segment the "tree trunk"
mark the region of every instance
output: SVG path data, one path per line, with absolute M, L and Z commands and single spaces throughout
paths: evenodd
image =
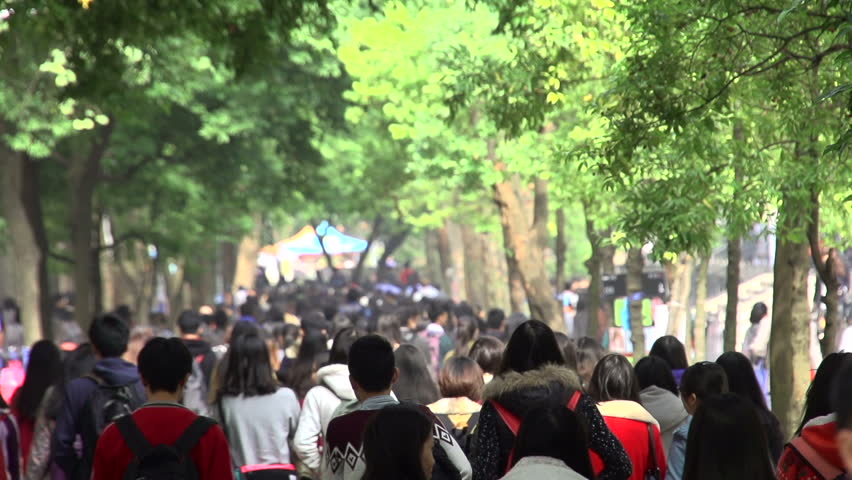
M 450 286 L 448 292 L 455 301 L 460 301 L 468 298 L 466 279 L 466 272 L 467 254 L 461 226 L 457 223 L 448 220 L 446 224 L 448 236 L 451 265 Z
M 634 359 L 638 360 L 646 355 L 644 329 L 642 314 L 642 307 L 643 293 L 642 284 L 644 263 L 644 259 L 640 248 L 630 248 L 628 251 L 627 264 L 627 288 L 629 303 L 631 337 Z
M 486 275 L 486 260 L 485 256 L 487 247 L 484 239 L 482 235 L 474 230 L 470 225 L 461 225 L 461 231 L 463 243 L 464 255 L 464 273 L 466 298 L 470 303 L 487 308 L 489 306 L 488 301 L 488 295 L 486 286 L 489 280 Z
M 487 265 L 485 287 L 487 291 L 487 297 L 488 301 L 485 306 L 491 308 L 499 308 L 505 311 L 510 311 L 511 307 L 507 267 L 502 245 L 499 240 L 502 238 L 499 234 L 489 233 L 483 236 L 483 240 L 485 247 L 485 257 Z
M 507 274 L 510 299 L 510 307 L 512 313 L 522 313 L 526 314 L 528 310 L 526 304 L 527 300 L 517 259 L 505 239 L 510 235 L 506 226 L 503 226 L 504 249 L 507 268 Z
M 92 236 L 94 242 L 90 254 L 92 259 L 91 280 L 92 304 L 95 315 L 104 312 L 104 294 L 102 270 L 101 259 L 101 237 L 103 217 L 102 213 L 96 214 L 96 230 Z
M 387 269 L 386 262 L 397 249 L 402 246 L 410 233 L 411 229 L 406 227 L 406 228 L 391 235 L 386 239 L 384 251 L 378 261 L 377 269 L 379 282 L 380 282 L 385 274 L 386 276 Z
M 693 339 L 694 339 L 694 361 L 701 361 L 705 360 L 707 348 L 706 342 L 707 318 L 706 306 L 705 305 L 707 298 L 707 285 L 711 256 L 708 254 L 701 257 L 701 261 L 698 274 L 698 279 L 696 295 L 696 312 Z
M 825 284 L 827 294 L 821 299 L 826 306 L 824 335 L 820 343 L 820 349 L 823 357 L 835 352 L 838 346 L 839 320 L 839 292 L 840 284 L 837 273 L 837 267 L 840 263 L 837 250 L 833 248 L 828 249 L 826 258 L 823 260 L 820 233 L 820 206 L 819 193 L 815 188 L 810 197 L 812 207 L 807 234 L 812 260 L 818 276 L 817 280 Z M 820 299 L 820 292 L 818 284 L 815 294 Z M 819 311 L 818 301 L 814 303 L 815 311 Z
M 546 323 L 556 331 L 564 331 L 565 327 L 561 309 L 554 295 L 547 273 L 543 252 L 546 238 L 542 238 L 542 232 L 546 231 L 547 213 L 547 187 L 545 182 L 538 179 L 535 183 L 536 190 L 533 222 L 529 221 L 527 213 L 518 196 L 518 180 L 514 177 L 509 177 L 493 186 L 495 201 L 500 212 L 504 233 L 505 247 L 514 253 L 521 281 L 525 290 L 530 309 L 531 316 Z M 489 155 L 494 159 L 496 144 L 489 141 Z M 497 164 L 498 171 L 503 169 Z
M 737 351 L 738 308 L 740 276 L 740 265 L 742 253 L 741 238 L 739 236 L 728 239 L 727 252 L 726 289 L 727 293 L 723 348 L 724 352 Z
M 242 238 L 237 251 L 237 256 L 236 267 L 232 287 L 232 291 L 237 291 L 239 287 L 254 288 L 257 276 L 257 259 L 260 249 L 260 238 L 262 227 L 262 220 L 260 215 L 253 215 L 254 224 L 251 231 Z
M 2 182 L 0 186 L 4 218 L 6 223 L 11 253 L 10 258 L 14 271 L 15 295 L 21 311 L 20 319 L 24 330 L 24 342 L 29 345 L 50 334 L 50 315 L 47 285 L 47 246 L 39 193 L 37 163 L 22 153 L 14 152 L 2 148 Z
M 689 307 L 691 294 L 693 273 L 694 269 L 694 260 L 692 256 L 687 254 L 681 254 L 679 257 L 680 263 L 678 269 L 678 291 L 673 290 L 672 307 L 670 311 L 669 323 L 667 329 L 667 334 L 677 336 L 680 338 L 685 338 L 686 326 L 688 324 L 690 311 Z
M 222 292 L 216 292 L 218 293 L 233 292 L 232 286 L 235 284 L 237 264 L 237 256 L 238 246 L 232 242 L 229 241 L 221 243 L 221 283 Z
M 90 157 L 73 159 L 68 169 L 69 213 L 68 221 L 70 226 L 72 253 L 74 260 L 73 278 L 74 284 L 74 307 L 75 319 L 84 331 L 86 332 L 96 312 L 94 285 L 96 263 L 93 256 L 94 235 L 97 231 L 94 210 L 94 197 L 97 177 L 100 170 L 100 159 L 94 160 Z
M 608 227 L 600 236 L 602 240 L 602 245 L 600 246 L 601 268 L 603 277 L 615 277 L 615 267 L 614 260 L 616 252 L 616 246 L 609 240 L 612 234 L 612 229 Z M 603 295 L 602 303 L 604 314 L 604 322 L 603 329 L 605 330 L 610 326 L 614 326 L 614 297 Z M 603 337 L 604 332 L 599 330 L 599 340 Z M 602 284 L 602 294 L 604 288 Z
M 314 233 L 318 240 L 322 250 L 322 253 L 328 265 L 328 267 L 332 272 L 336 272 L 336 268 L 333 262 L 333 258 L 329 251 L 326 248 L 325 242 L 324 240 L 327 233 L 327 230 L 322 234 L 319 233 L 320 222 L 314 222 Z M 327 221 L 328 225 L 327 229 L 331 227 L 330 222 Z
M 381 228 L 385 218 L 379 213 L 374 219 L 370 233 L 367 240 L 367 244 L 365 250 L 360 254 L 359 259 L 352 274 L 352 283 L 360 284 L 362 279 L 365 262 L 376 239 L 380 233 Z
M 565 276 L 565 260 L 567 247 L 565 237 L 565 212 L 563 207 L 556 210 L 556 231 L 557 231 L 555 243 L 556 271 L 556 277 L 555 281 L 556 287 L 556 291 L 560 292 L 564 290 L 566 281 Z
M 450 253 L 449 237 L 445 221 L 445 226 L 436 231 L 437 246 L 440 262 L 441 276 L 440 278 L 442 282 L 441 289 L 445 292 L 449 292 L 451 288 L 451 279 L 449 274 L 452 266 L 452 261 Z
M 782 202 L 775 261 L 771 335 L 769 351 L 770 383 L 773 410 L 786 432 L 793 432 L 799 421 L 810 380 L 810 358 L 809 354 L 810 336 L 807 283 L 810 261 L 807 242 L 791 240 L 791 235 L 806 228 L 806 210 L 787 196 Z
M 603 288 L 601 249 L 601 237 L 594 227 L 594 223 L 589 214 L 590 209 L 587 203 L 583 203 L 585 217 L 586 235 L 591 247 L 591 256 L 584 262 L 590 277 L 590 281 L 588 289 L 587 318 L 586 335 L 596 339 L 600 339 L 599 324 L 599 313 L 601 309 Z

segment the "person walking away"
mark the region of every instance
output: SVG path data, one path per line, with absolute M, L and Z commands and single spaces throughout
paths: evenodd
M 199 416 L 179 403 L 192 371 L 193 357 L 181 340 L 157 337 L 149 341 L 139 354 L 139 371 L 149 401 L 132 414 L 122 417 L 105 429 L 96 446 L 92 480 L 118 480 L 128 478 L 149 478 L 157 472 L 176 471 L 187 474 L 185 478 L 195 478 L 208 480 L 229 480 L 233 479 L 227 441 L 221 428 L 211 419 Z
M 400 373 L 398 381 L 393 386 L 393 393 L 400 402 L 407 402 L 428 405 L 440 399 L 440 393 L 431 371 L 426 363 L 426 359 L 418 348 L 409 344 L 403 344 L 394 352 L 395 364 Z
M 852 361 L 846 361 L 843 369 L 839 375 L 834 387 L 833 402 L 835 406 L 836 415 L 837 433 L 836 437 L 837 443 L 837 449 L 842 460 L 847 474 L 852 471 L 852 399 L 852 365 Z
M 28 480 L 45 480 L 49 478 L 56 480 L 64 480 L 64 475 L 55 463 L 51 451 L 51 440 L 55 431 L 56 421 L 62 412 L 65 392 L 71 380 L 78 378 L 91 372 L 97 361 L 92 344 L 84 343 L 66 355 L 62 365 L 60 375 L 48 389 L 37 411 L 34 427 L 33 437 L 24 478 Z
M 438 417 L 460 445 L 466 455 L 470 455 L 473 435 L 478 421 L 481 408 L 480 404 L 484 387 L 484 382 L 481 368 L 472 359 L 462 356 L 454 356 L 447 361 L 442 368 L 439 378 L 439 387 L 442 398 L 427 406 Z
M 591 456 L 598 480 L 629 479 L 632 470 L 630 459 L 621 443 L 607 426 L 594 401 L 587 395 L 583 394 L 577 373 L 565 367 L 565 361 L 552 330 L 545 323 L 531 319 L 516 329 L 507 345 L 500 371 L 486 387 L 483 395 L 484 403 L 481 411 L 473 447 L 472 461 L 475 480 L 495 480 L 503 476 L 511 464 L 512 452 L 519 426 L 531 411 L 549 407 L 566 407 L 576 412 L 589 426 Z
M 723 368 L 712 362 L 700 362 L 691 366 L 684 372 L 680 386 L 681 397 L 684 407 L 690 416 L 684 424 L 675 431 L 668 455 L 667 480 L 679 480 L 683 479 L 687 442 L 693 416 L 703 401 L 714 395 L 720 395 L 729 392 L 727 377 Z
M 659 357 L 648 356 L 641 359 L 634 368 L 640 387 L 640 398 L 642 406 L 659 422 L 664 451 L 668 452 L 672 443 L 674 432 L 686 422 L 689 416 L 679 396 L 679 391 L 672 373 L 667 363 Z
M 335 411 L 344 402 L 355 402 L 356 398 L 349 380 L 348 357 L 352 345 L 361 335 L 354 327 L 341 330 L 335 337 L 329 357 L 329 364 L 319 369 L 317 373 L 317 385 L 308 391 L 304 400 L 293 442 L 294 451 L 310 471 L 314 473 L 314 478 L 318 478 L 321 470 L 322 448 L 329 424 Z
M 774 474 L 761 423 L 751 402 L 739 395 L 731 393 L 707 397 L 702 401 L 692 421 L 688 438 L 683 478 L 687 480 L 774 480 Z
M 40 340 L 34 344 L 31 350 L 24 383 L 16 392 L 11 401 L 11 408 L 19 427 L 21 440 L 20 449 L 23 460 L 22 471 L 25 472 L 32 443 L 37 411 L 50 387 L 62 376 L 61 354 L 58 348 L 51 340 Z
M 387 340 L 377 335 L 370 335 L 357 339 L 350 350 L 349 359 L 350 380 L 360 405 L 356 411 L 335 418 L 330 422 L 327 433 L 322 478 L 326 480 L 361 480 L 366 469 L 363 440 L 366 426 L 379 410 L 399 403 L 391 394 L 391 388 L 400 375 L 395 365 L 393 348 Z M 459 445 L 437 418 L 424 406 L 416 406 L 431 422 L 434 441 L 435 470 L 431 478 L 454 478 L 471 479 L 470 465 Z
M 488 335 L 503 341 L 506 339 L 506 315 L 504 311 L 498 308 L 490 309 L 486 316 L 486 329 L 483 335 Z
M 751 324 L 746 333 L 742 348 L 742 352 L 751 362 L 757 378 L 765 397 L 768 406 L 770 403 L 770 390 L 768 364 L 768 352 L 769 340 L 771 329 L 771 319 L 768 315 L 768 309 L 765 303 L 759 302 L 753 306 L 750 315 L 750 322 Z
M 296 473 L 288 443 L 296 429 L 300 411 L 298 399 L 292 389 L 280 387 L 274 376 L 266 343 L 258 333 L 249 333 L 233 340 L 228 354 L 223 383 L 218 392 L 215 411 L 217 419 L 224 429 L 229 440 L 231 456 L 235 467 L 242 476 L 249 479 L 255 476 L 267 479 L 279 479 L 289 480 L 289 475 Z
M 655 418 L 642 406 L 638 380 L 630 363 L 623 355 L 611 354 L 604 357 L 595 368 L 590 385 L 589 394 L 598 404 L 599 409 L 609 427 L 622 444 L 630 457 L 633 467 L 632 480 L 656 479 L 661 480 L 666 476 L 666 458 L 658 424 Z
M 145 392 L 136 367 L 120 358 L 127 348 L 129 337 L 129 327 L 115 315 L 106 314 L 96 317 L 89 329 L 89 337 L 98 359 L 91 374 L 71 381 L 65 393 L 62 413 L 58 418 L 52 442 L 52 450 L 55 462 L 69 480 L 86 480 L 90 478 L 97 440 L 104 428 L 119 417 L 131 413 L 145 402 Z M 75 442 L 79 435 L 82 445 L 82 455 L 78 455 Z
M 192 373 L 184 391 L 183 405 L 201 415 L 207 415 L 209 408 L 207 399 L 213 373 L 217 360 L 210 344 L 203 339 L 204 325 L 201 316 L 194 311 L 186 310 L 180 314 L 177 322 L 181 340 L 190 352 L 193 359 Z
M 483 381 L 487 385 L 499 371 L 502 360 L 505 347 L 502 341 L 494 337 L 488 336 L 482 336 L 474 342 L 470 350 L 469 357 L 479 365 L 483 372 Z
M 785 447 L 779 460 L 776 472 L 777 480 L 796 480 L 804 478 L 821 480 L 826 479 L 834 479 L 840 476 L 845 469 L 837 444 L 838 423 L 835 409 L 832 405 L 832 388 L 837 384 L 852 382 L 852 378 L 842 377 L 844 363 L 851 361 L 852 353 L 833 353 L 826 357 L 818 368 L 816 375 L 807 392 L 802 423 L 797 431 L 795 436 Z
M 21 478 L 22 472 L 22 461 L 20 449 L 20 432 L 14 415 L 4 399 L 0 396 L 0 480 L 17 480 Z
M 515 462 L 511 470 L 504 476 L 502 480 L 578 480 L 595 478 L 589 455 L 587 433 L 574 412 L 563 407 L 552 407 L 531 411 L 520 428 L 515 449 Z
M 435 442 L 432 432 L 433 422 L 421 410 L 411 405 L 391 405 L 379 410 L 367 425 L 364 434 L 363 446 L 365 470 L 362 480 L 385 480 L 390 479 L 427 480 L 432 478 L 435 461 L 433 453 Z
M 741 352 L 726 352 L 719 357 L 716 362 L 725 370 L 728 381 L 730 392 L 737 394 L 750 401 L 754 407 L 766 434 L 767 445 L 772 458 L 773 466 L 777 465 L 784 445 L 784 438 L 779 421 L 775 415 L 768 409 L 763 392 L 759 385 L 754 371 L 750 362 Z
M 665 361 L 669 366 L 677 384 L 680 384 L 683 375 L 689 364 L 683 343 L 676 337 L 669 335 L 656 339 L 648 355 L 658 357 Z

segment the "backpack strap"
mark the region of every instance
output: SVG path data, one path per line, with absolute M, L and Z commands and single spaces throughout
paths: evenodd
M 649 452 L 651 457 L 646 478 L 652 478 L 656 480 L 661 480 L 661 470 L 658 463 L 656 450 L 654 430 L 654 425 L 648 422 L 647 427 L 649 435 Z
M 823 479 L 830 480 L 841 478 L 844 473 L 843 471 L 826 460 L 800 436 L 795 438 L 790 442 L 790 446 L 799 453 L 799 454 Z
M 141 431 L 131 415 L 126 415 L 116 420 L 116 425 L 121 435 L 132 452 L 135 458 L 139 459 L 147 455 L 153 447 Z
M 174 445 L 176 452 L 182 457 L 187 456 L 206 434 L 212 426 L 216 424 L 215 420 L 202 416 L 198 416 L 192 424 L 187 428 Z
M 571 397 L 567 406 L 571 411 L 575 411 L 581 398 L 582 394 L 582 392 L 578 389 L 576 390 L 575 390 Z

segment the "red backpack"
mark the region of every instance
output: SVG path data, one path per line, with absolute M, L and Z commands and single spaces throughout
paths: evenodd
M 492 404 L 503 421 L 516 438 L 522 422 L 523 420 L 496 401 L 491 401 Z M 581 398 L 582 394 L 580 390 L 576 390 L 571 397 L 566 407 L 575 412 L 576 408 Z M 590 457 L 596 473 L 602 470 L 603 463 L 599 456 L 594 452 L 590 450 Z M 514 461 L 515 450 L 514 446 L 510 452 L 504 472 L 508 472 L 513 465 Z

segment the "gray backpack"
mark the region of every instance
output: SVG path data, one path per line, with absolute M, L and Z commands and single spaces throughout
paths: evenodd
M 204 355 L 200 355 L 193 360 L 192 365 L 192 372 L 185 387 L 183 397 L 183 405 L 201 416 L 207 416 L 209 412 L 209 407 L 207 403 L 208 391 L 208 387 L 200 365 Z

